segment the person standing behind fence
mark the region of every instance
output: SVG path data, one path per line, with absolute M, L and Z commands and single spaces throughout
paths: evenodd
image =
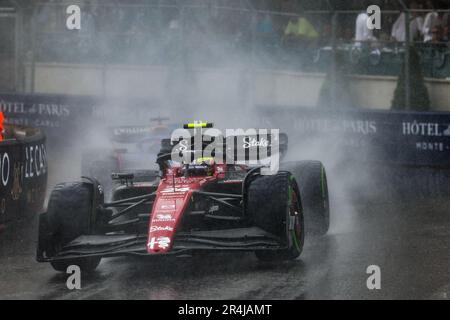
M 442 6 L 440 2 L 436 1 L 428 0 L 426 3 L 426 9 L 432 10 L 425 16 L 424 23 L 422 29 L 422 33 L 424 38 L 424 42 L 431 42 L 433 39 L 433 30 L 439 29 L 444 27 L 444 13 L 442 12 L 437 13 L 436 9 Z
M 97 28 L 96 27 L 96 16 L 94 7 L 90 1 L 86 1 L 82 9 L 82 18 L 81 27 L 78 33 L 78 44 L 80 52 L 84 58 L 88 58 L 91 55 L 95 55 L 96 35 Z
M 319 34 L 315 28 L 307 18 L 303 16 L 298 17 L 298 19 L 294 18 L 290 19 L 285 29 L 284 34 L 285 38 L 287 39 L 291 38 L 292 39 L 306 41 L 313 41 L 319 39 Z
M 319 38 L 319 34 L 313 24 L 304 16 L 300 14 L 299 18 L 291 17 L 284 31 L 283 42 L 284 47 L 288 49 L 290 56 L 300 65 L 308 65 L 312 57 L 312 53 L 318 42 Z
M 410 30 L 410 41 L 417 41 L 421 39 L 422 30 L 424 21 L 422 17 L 418 13 L 414 11 L 410 13 L 410 22 L 409 26 Z M 406 42 L 405 19 L 406 15 L 403 11 L 395 22 L 392 28 L 391 35 L 392 39 L 396 41 L 402 42 Z M 411 2 L 411 10 L 416 10 L 420 9 L 419 3 L 415 2 Z
M 372 30 L 368 27 L 367 22 L 369 18 L 369 16 L 366 11 L 366 9 L 363 10 L 365 11 L 360 12 L 357 17 L 356 19 L 355 36 L 355 43 L 356 45 L 360 45 L 364 42 L 376 41 L 377 40 L 375 36 L 373 34 L 373 30 Z M 364 7 L 367 8 L 367 6 Z
M 443 30 L 442 40 L 443 42 L 447 42 L 447 44 L 450 40 L 450 27 L 449 23 L 447 23 Z

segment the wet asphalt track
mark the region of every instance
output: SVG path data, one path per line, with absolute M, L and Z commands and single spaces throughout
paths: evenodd
M 319 239 L 308 239 L 300 260 L 287 263 L 271 265 L 261 263 L 251 254 L 223 254 L 204 257 L 153 259 L 125 258 L 104 259 L 95 274 L 82 279 L 82 290 L 70 291 L 65 287 L 66 275 L 53 272 L 49 264 L 37 264 L 34 259 L 36 239 L 36 224 L 31 221 L 24 221 L 11 225 L 0 233 L 0 299 L 186 299 L 411 299 L 446 298 L 450 296 L 450 202 L 430 202 L 417 204 L 410 202 L 402 204 L 397 203 L 374 204 L 334 208 L 333 226 L 329 235 Z M 368 290 L 366 286 L 366 267 L 373 264 L 381 266 L 381 290 Z

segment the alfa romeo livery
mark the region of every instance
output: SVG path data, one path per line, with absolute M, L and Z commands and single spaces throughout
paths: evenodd
M 215 137 L 201 131 L 202 143 L 179 142 L 172 139 L 162 139 L 157 161 L 161 176 L 158 181 L 134 181 L 133 173 L 112 173 L 112 178 L 120 182 L 113 190 L 111 201 L 105 203 L 103 186 L 94 178 L 84 177 L 79 182 L 63 183 L 56 186 L 50 196 L 47 212 L 40 215 L 37 261 L 48 262 L 58 271 L 65 271 L 69 265 L 76 264 L 84 271 L 92 271 L 97 267 L 102 257 L 129 255 L 152 256 L 190 254 L 215 251 L 250 251 L 255 253 L 259 259 L 266 261 L 296 259 L 302 252 L 305 234 L 325 235 L 329 225 L 329 204 L 325 169 L 319 161 L 304 161 L 281 163 L 279 171 L 269 175 L 262 174 L 263 165 L 247 165 L 230 161 L 215 161 L 216 154 L 204 156 L 209 144 L 203 141 L 214 141 Z M 271 150 L 277 150 L 281 159 L 287 151 L 287 136 L 281 133 L 279 139 L 259 136 L 235 136 L 230 138 L 246 143 L 246 152 L 252 155 L 255 147 L 258 158 L 262 154 L 272 156 Z M 184 128 L 195 131 L 213 126 L 211 124 L 188 124 Z M 225 146 L 226 159 L 235 154 L 238 143 L 233 143 L 232 148 Z M 269 152 L 259 153 L 261 147 L 269 147 Z M 181 150 L 176 146 L 189 146 Z M 172 159 L 184 159 L 179 162 Z

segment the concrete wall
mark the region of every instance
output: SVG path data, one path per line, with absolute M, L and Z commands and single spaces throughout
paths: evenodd
M 234 101 L 238 97 L 248 94 L 255 104 L 294 106 L 316 106 L 321 86 L 324 80 L 325 74 L 307 73 L 267 70 L 259 70 L 255 72 L 252 79 L 247 77 L 237 69 L 196 69 L 189 72 L 190 76 L 186 80 L 178 79 L 180 83 L 186 83 L 185 90 L 198 101 L 210 104 L 220 104 L 226 101 Z M 168 85 L 168 81 L 173 81 L 173 74 L 177 75 L 179 70 L 160 66 L 123 66 L 119 65 L 111 66 L 38 63 L 35 68 L 34 79 L 34 92 L 39 93 L 51 93 L 118 96 L 130 96 L 163 100 L 173 93 L 174 88 Z M 396 84 L 396 77 L 365 76 L 353 76 L 350 86 L 350 92 L 356 105 L 366 108 L 389 109 Z M 426 79 L 434 110 L 450 111 L 450 80 Z M 32 79 L 26 79 L 27 91 L 32 92 Z M 30 66 L 28 66 L 27 76 L 31 78 Z M 245 88 L 245 83 L 253 84 Z

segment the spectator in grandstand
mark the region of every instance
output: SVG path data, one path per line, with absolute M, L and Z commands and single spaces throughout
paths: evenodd
M 428 42 L 435 44 L 442 44 L 440 43 L 444 42 L 443 35 L 443 29 L 441 26 L 437 26 L 435 27 L 434 27 L 431 33 L 432 35 L 432 39 Z
M 373 30 L 372 30 L 367 26 L 367 22 L 369 18 L 369 17 L 366 10 L 368 6 L 365 0 L 364 2 L 364 10 L 359 13 L 356 19 L 355 27 L 355 40 L 357 45 L 361 45 L 362 42 L 366 42 L 375 41 L 377 40 L 375 36 L 373 34 Z
M 321 36 L 320 37 L 320 46 L 325 46 L 330 44 L 331 43 L 332 35 L 332 27 L 331 23 L 328 23 L 324 22 L 320 31 Z
M 309 64 L 309 60 L 311 59 L 314 48 L 318 45 L 319 33 L 311 23 L 305 16 L 300 16 L 297 18 L 291 17 L 284 31 L 283 41 L 285 48 L 289 49 L 290 58 L 293 63 L 305 64 Z
M 57 21 L 58 7 L 55 6 L 57 0 L 50 0 L 46 3 L 41 3 L 35 7 L 35 11 L 33 15 L 33 19 L 35 20 L 36 25 L 39 29 L 39 31 L 48 32 L 55 32 L 57 28 Z
M 448 24 L 444 27 L 443 32 L 442 41 L 445 42 L 449 42 L 450 38 L 450 25 Z
M 273 47 L 277 42 L 277 36 L 272 19 L 272 17 L 268 14 L 258 14 L 256 18 L 256 39 L 257 43 L 266 47 Z
M 163 49 L 164 58 L 168 60 L 168 62 L 176 63 L 180 63 L 181 54 L 182 32 L 180 22 L 179 11 L 172 11 L 168 21 L 167 28 L 164 33 L 165 37 L 165 45 L 163 46 L 164 50 Z
M 86 1 L 82 9 L 81 29 L 79 31 L 79 46 L 81 54 L 85 55 L 89 54 L 93 52 L 96 35 L 95 11 L 92 5 L 89 1 Z
M 425 16 L 424 23 L 422 29 L 423 38 L 424 42 L 431 42 L 433 39 L 433 30 L 436 28 L 444 28 L 444 13 L 435 11 L 438 9 L 442 9 L 442 3 L 438 1 L 427 0 L 426 3 L 426 9 L 432 10 Z
M 61 43 L 63 43 L 59 36 L 54 36 L 53 32 L 55 32 L 57 28 L 57 8 L 55 5 L 55 0 L 49 0 L 48 3 L 40 3 L 34 7 L 34 11 L 32 16 L 30 25 L 34 32 L 36 37 L 34 44 L 35 54 L 40 61 L 47 61 L 47 59 L 55 59 L 59 53 L 58 49 L 62 47 Z M 31 57 L 33 53 L 30 51 Z
M 265 15 L 258 14 L 257 18 L 256 31 L 258 35 L 267 36 L 272 36 L 274 32 L 274 28 L 272 20 L 270 15 L 268 14 L 263 14 Z
M 288 40 L 298 40 L 311 42 L 316 40 L 319 38 L 319 34 L 311 23 L 307 18 L 303 16 L 299 16 L 298 18 L 291 18 L 288 23 L 285 29 L 284 34 L 284 38 Z
M 352 42 L 354 39 L 354 31 L 352 27 L 348 27 L 341 29 L 339 34 L 338 34 L 340 39 L 346 42 Z
M 295 2 L 292 0 L 283 0 L 279 2 L 274 2 L 279 6 L 278 10 L 282 12 L 294 12 L 295 10 Z
M 449 12 L 445 12 L 443 15 L 443 20 L 444 28 L 450 24 L 450 14 Z M 450 10 L 450 0 L 448 0 L 442 4 L 442 8 L 448 11 Z
M 410 13 L 409 33 L 410 31 L 410 41 L 417 41 L 421 40 L 421 35 L 424 21 L 418 12 L 413 12 Z M 406 42 L 406 26 L 405 19 L 406 15 L 403 11 L 392 26 L 391 36 L 393 40 L 401 42 Z M 419 4 L 415 1 L 411 3 L 410 9 L 417 10 L 421 8 Z

